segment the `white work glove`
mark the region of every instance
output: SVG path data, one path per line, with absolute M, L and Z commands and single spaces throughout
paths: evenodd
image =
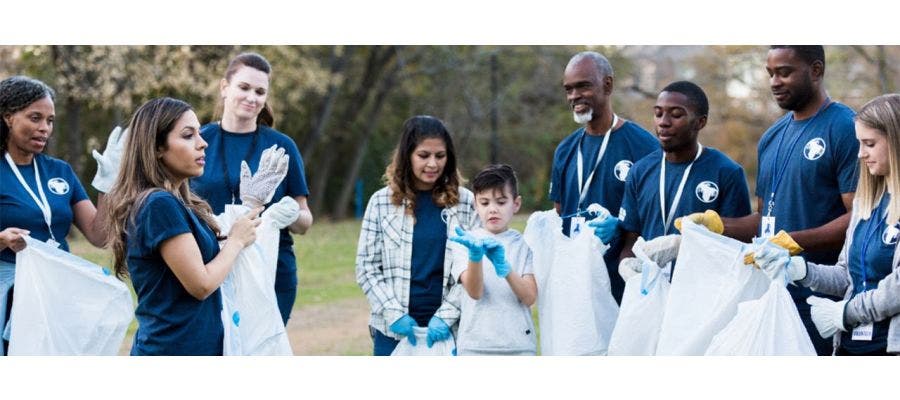
M 787 277 L 791 282 L 801 280 L 806 277 L 807 271 L 807 266 L 805 260 L 799 256 L 790 256 L 788 250 L 785 249 L 768 241 L 764 242 L 753 251 L 753 256 L 755 264 L 772 280 L 776 280 L 781 275 Z
M 811 307 L 811 318 L 822 338 L 826 339 L 831 337 L 839 330 L 845 332 L 847 331 L 843 321 L 844 310 L 847 300 L 844 300 L 836 302 L 828 299 L 815 296 L 809 296 L 806 301 Z
M 619 264 L 618 271 L 623 280 L 627 281 L 630 278 L 642 272 L 642 268 L 643 262 L 635 257 L 629 257 L 621 260 Z
M 286 155 L 284 149 L 275 145 L 263 151 L 256 174 L 252 175 L 246 161 L 241 161 L 240 194 L 240 198 L 243 204 L 248 207 L 253 208 L 267 204 L 272 198 L 278 186 L 286 175 L 288 170 L 289 155 Z
M 103 193 L 108 193 L 111 189 L 117 177 L 120 167 L 122 155 L 128 134 L 129 130 L 116 126 L 111 132 L 108 138 L 106 147 L 103 154 L 99 153 L 96 149 L 92 151 L 92 156 L 98 163 L 96 174 L 92 181 L 92 186 L 99 191 Z
M 651 239 L 650 241 L 644 241 L 642 237 L 639 237 L 634 246 L 644 252 L 647 257 L 661 268 L 673 261 L 677 257 L 681 239 L 681 235 L 677 234 L 672 234 Z
M 285 196 L 278 202 L 273 204 L 263 213 L 263 217 L 268 217 L 273 221 L 278 229 L 283 229 L 292 224 L 300 216 L 300 207 L 296 200 L 289 196 Z

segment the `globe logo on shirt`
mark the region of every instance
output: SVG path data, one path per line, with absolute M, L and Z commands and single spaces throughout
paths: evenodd
M 623 182 L 625 181 L 630 170 L 633 164 L 630 160 L 621 160 L 614 166 L 614 174 L 617 179 Z
M 882 235 L 882 240 L 885 245 L 894 245 L 898 242 L 898 238 L 900 238 L 900 224 L 896 224 L 892 225 L 887 225 Z
M 57 195 L 66 195 L 69 191 L 69 185 L 64 179 L 57 177 L 50 179 L 47 183 L 48 188 L 51 192 Z
M 814 161 L 820 158 L 824 154 L 826 149 L 826 145 L 823 139 L 818 137 L 809 141 L 805 146 L 803 152 L 805 158 L 811 161 Z
M 716 200 L 718 196 L 719 190 L 718 186 L 714 182 L 708 181 L 703 181 L 696 186 L 695 193 L 699 200 L 705 203 L 710 203 Z

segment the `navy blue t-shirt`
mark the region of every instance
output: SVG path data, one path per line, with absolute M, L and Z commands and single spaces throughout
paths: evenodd
M 880 281 L 893 271 L 893 258 L 900 234 L 900 224 L 895 223 L 888 225 L 885 220 L 890 195 L 886 193 L 877 207 L 867 220 L 860 220 L 854 232 L 853 241 L 848 252 L 848 265 L 853 287 L 853 297 L 865 291 L 876 289 Z M 851 353 L 863 353 L 886 349 L 890 318 L 874 323 L 873 337 L 872 341 L 860 341 L 852 340 L 852 333 L 843 334 L 841 346 Z M 865 275 L 866 286 L 863 285 L 863 275 Z
M 74 219 L 73 206 L 79 202 L 88 199 L 86 192 L 69 164 L 64 161 L 42 154 L 37 154 L 34 158 L 37 162 L 42 187 L 51 210 L 51 225 L 56 241 L 60 243 L 60 249 L 69 251 L 66 239 Z M 0 231 L 12 227 L 29 230 L 30 236 L 44 242 L 51 237 L 44 218 L 42 211 L 18 180 L 5 159 L 0 159 L 0 222 Z M 33 163 L 16 167 L 35 195 L 40 199 L 35 176 Z M 9 249 L 4 249 L 0 254 L 0 260 L 15 264 L 15 253 Z
M 201 127 L 201 135 L 208 145 L 205 151 L 205 168 L 202 176 L 191 179 L 191 187 L 194 192 L 209 203 L 216 215 L 223 213 L 226 204 L 241 204 L 239 193 L 240 171 L 240 163 L 246 156 L 248 165 L 253 173 L 258 169 L 260 158 L 263 151 L 275 144 L 283 148 L 290 157 L 288 173 L 276 190 L 271 202 L 265 206 L 279 201 L 285 196 L 309 196 L 309 191 L 305 175 L 303 160 L 295 143 L 290 137 L 267 126 L 259 125 L 257 133 L 249 133 L 237 134 L 224 131 L 218 123 L 210 123 Z M 280 230 L 279 251 L 276 284 L 276 291 L 283 289 L 296 289 L 296 261 L 292 249 L 293 241 L 288 228 Z M 224 169 L 227 160 L 227 177 Z
M 720 216 L 729 218 L 742 217 L 751 214 L 749 191 L 743 169 L 726 155 L 714 148 L 704 147 L 700 157 L 694 162 L 686 182 L 673 219 L 709 209 L 716 211 Z M 637 233 L 646 240 L 677 232 L 673 223 L 665 233 L 660 207 L 659 180 L 663 151 L 660 149 L 635 163 L 627 179 L 622 209 L 619 213 L 624 230 Z M 680 163 L 666 162 L 665 193 L 665 212 L 667 216 L 684 173 L 691 161 Z
M 159 247 L 164 241 L 180 234 L 191 233 L 198 244 L 204 264 L 208 263 L 219 253 L 219 246 L 213 231 L 170 192 L 158 191 L 149 195 L 136 213 L 134 225 L 129 224 L 127 230 L 126 259 L 130 276 L 139 301 L 135 313 L 138 323 L 131 355 L 222 355 L 224 332 L 221 316 L 222 300 L 219 288 L 202 302 L 189 294 L 162 258 Z
M 789 232 L 819 227 L 846 213 L 841 194 L 855 192 L 858 178 L 857 164 L 858 142 L 855 137 L 854 112 L 843 104 L 833 102 L 815 117 L 800 121 L 793 121 L 791 112 L 787 114 L 765 132 L 758 145 L 758 170 L 756 195 L 763 200 L 763 209 L 759 211 L 763 216 L 767 215 L 768 203 L 774 190 L 775 192 L 773 215 L 776 223 L 774 233 L 782 229 Z M 837 262 L 839 248 L 829 251 L 807 252 L 803 253 L 804 258 L 815 263 L 831 265 Z M 777 189 L 773 187 L 776 179 L 780 179 Z
M 774 233 L 783 230 L 789 232 L 819 227 L 846 213 L 841 194 L 855 192 L 858 178 L 858 142 L 855 137 L 854 113 L 849 107 L 834 101 L 814 117 L 799 121 L 792 120 L 793 113 L 788 113 L 768 129 L 763 135 L 758 145 L 758 175 L 755 195 L 763 201 L 763 209 L 758 211 L 764 216 L 768 215 L 768 204 L 773 191 L 775 205 L 771 215 L 775 217 Z M 839 301 L 839 298 L 815 292 L 808 288 L 788 284 L 788 289 L 819 355 L 830 353 L 832 344 L 818 335 L 811 321 L 810 307 L 805 301 L 811 294 Z M 808 261 L 828 265 L 836 264 L 840 249 L 821 251 L 808 251 L 801 254 Z M 776 178 L 780 179 L 777 190 L 774 186 Z
M 606 151 L 597 168 L 582 205 L 582 210 L 593 203 L 597 203 L 609 210 L 614 215 L 620 209 L 626 180 L 633 163 L 659 148 L 659 143 L 655 136 L 632 121 L 626 121 L 623 125 L 611 132 Z M 594 166 L 603 136 L 585 135 L 585 128 L 579 128 L 564 139 L 555 150 L 552 166 L 549 193 L 550 200 L 560 204 L 560 214 L 563 218 L 562 229 L 564 234 L 568 234 L 571 219 L 567 217 L 579 210 L 579 189 L 577 167 L 578 144 L 582 143 L 583 165 L 582 183 L 586 180 Z M 621 237 L 617 237 L 612 241 L 604 259 L 611 277 L 617 277 L 618 260 L 622 245 Z M 615 299 L 620 302 L 625 283 L 620 279 L 612 279 L 612 292 Z
M 426 326 L 430 319 L 441 305 L 443 296 L 443 273 L 447 234 L 446 224 L 441 217 L 442 208 L 438 207 L 433 200 L 431 191 L 419 191 L 416 196 L 415 215 L 411 260 L 409 308 L 409 315 L 415 319 L 419 326 Z

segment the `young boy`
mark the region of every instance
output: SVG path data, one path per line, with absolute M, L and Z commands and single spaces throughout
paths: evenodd
M 457 339 L 457 355 L 536 355 L 536 340 L 530 308 L 537 298 L 537 287 L 533 272 L 531 251 L 520 233 L 509 228 L 509 222 L 521 205 L 521 197 L 517 192 L 517 181 L 514 171 L 509 165 L 489 165 L 474 178 L 475 209 L 483 226 L 466 232 L 457 226 L 456 236 L 449 239 L 463 246 L 454 246 L 452 277 L 459 280 L 465 288 L 465 294 L 461 295 L 461 314 Z

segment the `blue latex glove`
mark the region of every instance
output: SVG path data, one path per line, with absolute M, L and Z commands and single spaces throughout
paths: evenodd
M 436 341 L 437 342 L 449 339 L 451 335 L 450 327 L 440 318 L 436 316 L 433 316 L 428 323 L 427 340 L 427 345 L 430 349 Z
M 502 244 L 494 238 L 489 237 L 484 239 L 483 239 L 486 255 L 493 265 L 497 276 L 504 279 L 509 274 L 510 268 L 505 256 L 505 250 Z
M 460 244 L 466 247 L 469 251 L 469 260 L 473 262 L 481 262 L 483 258 L 485 251 L 482 240 L 475 237 L 470 233 L 465 231 L 460 227 L 458 225 L 455 229 L 456 236 L 448 238 L 452 241 Z
M 416 345 L 416 340 L 413 328 L 418 326 L 416 322 L 412 317 L 406 314 L 392 324 L 389 328 L 391 331 L 399 335 L 407 337 L 409 342 L 414 346 Z
M 619 232 L 618 228 L 620 223 L 619 219 L 608 214 L 605 218 L 598 218 L 587 222 L 587 226 L 594 229 L 594 235 L 598 237 L 603 244 L 609 244 L 614 238 L 618 236 Z

